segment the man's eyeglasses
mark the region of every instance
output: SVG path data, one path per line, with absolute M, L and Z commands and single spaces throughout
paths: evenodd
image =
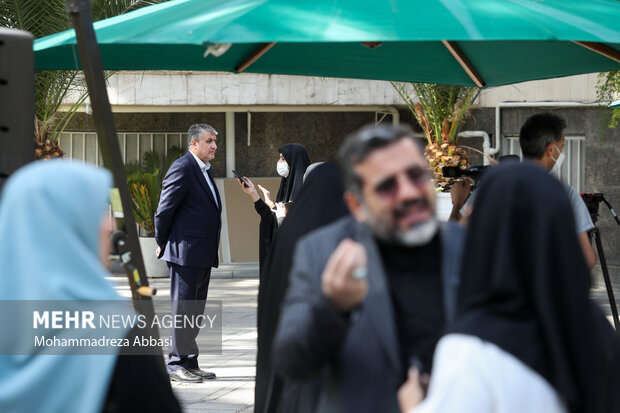
M 421 186 L 427 184 L 431 178 L 431 172 L 424 168 L 419 166 L 414 166 L 404 171 L 404 172 L 410 183 L 417 186 Z M 386 198 L 395 196 L 398 190 L 398 184 L 397 175 L 392 175 L 381 181 L 374 187 L 374 191 L 380 196 Z

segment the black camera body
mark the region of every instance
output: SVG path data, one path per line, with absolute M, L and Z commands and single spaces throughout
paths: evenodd
M 474 182 L 474 187 L 477 186 L 480 179 L 483 175 L 490 167 L 490 166 L 475 165 L 467 169 L 463 169 L 459 167 L 455 166 L 451 166 L 443 167 L 442 171 L 444 178 L 457 178 L 466 177 L 471 178 Z
M 602 202 L 604 198 L 604 194 L 600 193 L 582 193 L 581 196 L 588 210 L 591 215 L 598 215 L 599 208 L 600 202 Z
M 582 193 L 581 196 L 592 218 L 594 224 L 596 224 L 598 218 L 599 212 L 599 205 L 603 201 L 610 211 L 617 224 L 620 225 L 620 219 L 611 205 L 605 197 L 603 193 Z

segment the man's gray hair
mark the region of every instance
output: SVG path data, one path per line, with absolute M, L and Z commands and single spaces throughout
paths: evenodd
M 191 125 L 188 131 L 188 137 L 187 141 L 188 147 L 191 146 L 192 140 L 199 141 L 202 136 L 205 132 L 210 133 L 217 136 L 218 132 L 211 126 L 207 124 L 195 124 Z
M 422 155 L 424 154 L 424 148 L 419 140 L 414 137 L 414 132 L 408 127 L 401 125 L 383 125 L 368 125 L 354 132 L 347 137 L 339 150 L 339 161 L 342 180 L 345 190 L 349 190 L 359 196 L 363 185 L 362 179 L 356 173 L 354 169 L 355 165 L 362 162 L 373 152 L 393 144 L 403 139 L 410 139 L 415 142 Z

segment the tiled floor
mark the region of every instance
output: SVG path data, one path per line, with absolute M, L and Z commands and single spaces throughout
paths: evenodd
M 223 278 L 215 277 L 210 281 L 208 300 L 222 300 L 222 355 L 199 355 L 200 368 L 217 373 L 217 379 L 197 384 L 190 384 L 173 382 L 172 386 L 186 413 L 211 412 L 253 412 L 256 351 L 256 317 L 258 280 L 257 276 L 252 278 Z M 169 279 L 150 279 L 150 284 L 159 290 L 155 299 L 156 313 L 158 308 L 157 302 L 161 300 L 169 300 Z M 124 277 L 112 277 L 117 283 L 117 288 L 122 295 L 129 296 L 129 291 Z M 200 348 L 204 347 L 199 335 L 198 343 Z
M 601 270 L 598 264 L 593 271 L 593 279 L 591 291 L 591 296 L 602 308 L 610 322 L 612 322 L 611 309 L 607 292 Z M 609 266 L 610 279 L 612 284 L 612 289 L 617 306 L 620 306 L 620 268 L 613 266 Z

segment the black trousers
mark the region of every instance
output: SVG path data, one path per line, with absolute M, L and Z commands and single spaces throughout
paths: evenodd
M 189 267 L 167 262 L 171 284 L 170 288 L 172 316 L 189 316 L 195 318 L 204 313 L 210 277 L 211 268 Z M 169 372 L 183 368 L 189 369 L 198 367 L 198 357 L 199 351 L 196 340 L 200 330 L 198 326 L 191 328 L 179 328 L 171 329 L 172 338 L 167 366 Z

